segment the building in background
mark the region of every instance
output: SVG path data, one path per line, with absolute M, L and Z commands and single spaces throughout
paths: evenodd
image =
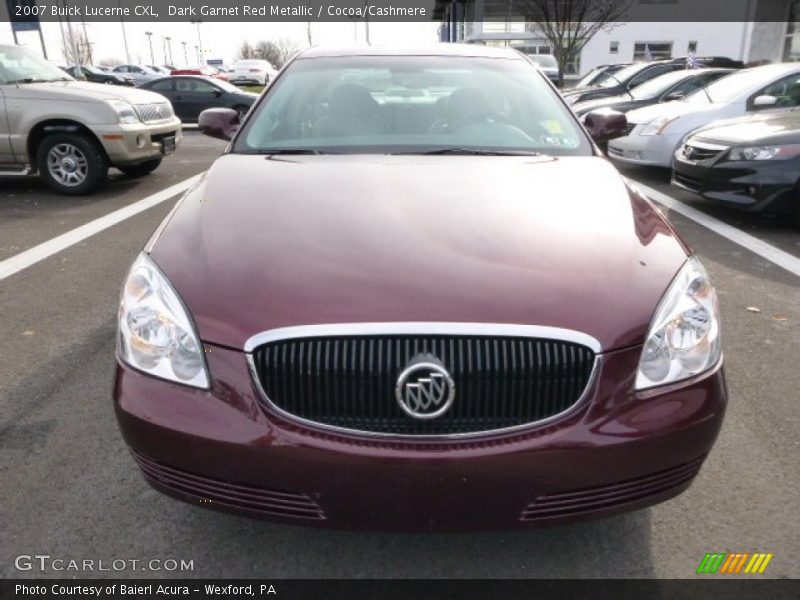
M 704 56 L 725 56 L 747 63 L 794 61 L 800 60 L 800 0 L 726 0 L 725 7 L 728 22 L 668 22 L 676 14 L 689 14 L 696 9 L 699 0 L 634 0 L 630 14 L 640 20 L 613 24 L 593 37 L 566 69 L 568 77 L 579 77 L 598 65 L 687 56 L 693 54 Z M 526 53 L 551 53 L 552 49 L 535 24 L 526 22 L 514 9 L 513 0 L 437 0 L 436 13 L 441 21 L 440 41 L 474 43 L 512 47 Z M 662 21 L 657 20 L 659 13 L 665 15 Z

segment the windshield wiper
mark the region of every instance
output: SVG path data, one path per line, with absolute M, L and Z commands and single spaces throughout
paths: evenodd
M 25 78 L 14 80 L 12 80 L 7 83 L 12 84 L 22 84 L 33 83 L 48 82 L 53 80 L 44 79 L 40 79 L 29 77 Z
M 255 152 L 256 154 L 271 155 L 318 155 L 323 153 L 317 150 L 305 148 L 276 148 L 274 149 L 260 149 Z
M 403 154 L 438 155 L 445 155 L 449 154 L 458 155 L 500 156 L 541 156 L 541 153 L 533 151 L 517 150 L 502 150 L 480 149 L 475 149 L 459 147 L 446 147 L 426 151 L 411 153 L 399 153 Z

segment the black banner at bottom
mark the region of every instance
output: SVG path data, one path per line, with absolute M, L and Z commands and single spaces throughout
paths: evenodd
M 780 579 L 698 579 L 687 580 L 369 580 L 148 580 L 74 579 L 0 580 L 0 598 L 11 600 L 50 598 L 54 600 L 74 600 L 90 598 L 109 599 L 175 599 L 202 600 L 223 598 L 242 598 L 308 600 L 372 600 L 456 598 L 461 599 L 520 599 L 621 600 L 641 598 L 651 600 L 704 600 L 708 599 L 743 600 L 763 599 L 776 600 L 800 598 L 800 580 Z

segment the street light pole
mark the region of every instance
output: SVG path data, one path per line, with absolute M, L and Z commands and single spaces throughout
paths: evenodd
M 156 63 L 154 56 L 153 48 L 152 43 L 152 37 L 153 33 L 149 31 L 145 32 L 145 34 L 148 38 L 149 50 L 150 48 L 151 62 L 154 66 Z
M 203 47 L 200 30 L 200 26 L 202 22 L 201 20 L 191 21 L 191 23 L 196 25 L 197 30 L 198 44 L 198 49 L 200 65 L 201 66 L 205 65 L 204 58 Z
M 124 21 L 122 17 L 120 17 L 120 21 L 121 25 L 124 44 L 126 55 L 126 60 L 129 65 L 131 62 L 129 49 Z M 118 0 L 118 5 L 120 9 L 120 13 L 122 13 L 121 0 Z
M 167 50 L 166 39 L 162 34 L 162 46 L 164 59 L 164 63 L 165 65 L 169 63 L 168 59 L 167 58 Z
M 184 65 L 188 67 L 188 62 L 187 51 L 186 46 L 187 48 L 187 42 L 183 41 L 181 43 L 183 47 L 184 59 Z
M 168 36 L 164 39 L 166 39 L 167 45 L 169 52 L 169 60 L 168 64 L 173 65 L 174 63 L 172 55 L 171 46 L 171 42 L 172 38 Z

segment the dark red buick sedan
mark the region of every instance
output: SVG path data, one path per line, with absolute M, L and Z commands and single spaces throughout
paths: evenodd
M 689 487 L 718 435 L 726 405 L 717 296 L 702 265 L 655 207 L 610 166 L 544 75 L 522 55 L 506 50 L 449 44 L 429 51 L 306 51 L 293 60 L 240 124 L 234 112 L 216 108 L 201 115 L 202 131 L 231 141 L 224 154 L 167 218 L 132 265 L 121 298 L 114 400 L 122 432 L 148 482 L 165 493 L 197 505 L 294 523 L 345 528 L 412 530 L 463 530 L 526 526 L 637 509 L 672 497 Z

